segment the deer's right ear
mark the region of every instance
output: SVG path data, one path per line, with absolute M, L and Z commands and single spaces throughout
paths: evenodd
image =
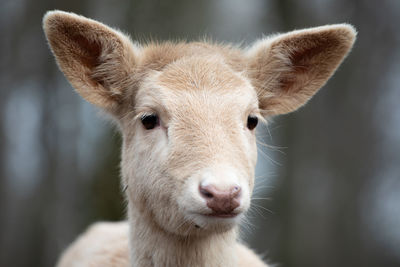
M 134 46 L 128 37 L 119 32 L 93 20 L 71 13 L 59 11 L 51 11 L 46 13 L 43 19 L 43 26 L 48 42 L 60 68 L 72 85 L 85 100 L 110 112 L 115 111 L 122 99 L 135 65 L 135 59 Z

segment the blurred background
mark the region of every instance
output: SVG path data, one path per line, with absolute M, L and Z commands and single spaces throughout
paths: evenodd
M 100 220 L 119 220 L 124 218 L 124 208 L 119 188 L 119 156 L 120 136 L 110 125 L 98 116 L 98 112 L 76 94 L 58 69 L 46 43 L 41 27 L 42 17 L 47 10 L 58 9 L 79 13 L 130 33 L 135 41 L 153 38 L 161 40 L 185 38 L 195 40 L 206 35 L 216 40 L 249 44 L 263 35 L 325 24 L 349 22 L 359 30 L 358 39 L 352 52 L 329 83 L 317 94 L 307 106 L 292 114 L 277 118 L 267 127 L 258 127 L 260 139 L 256 190 L 249 217 L 252 224 L 243 228 L 242 238 L 268 260 L 281 266 L 343 266 L 400 266 L 400 0 L 371 1 L 367 0 L 209 0 L 202 1 L 162 0 L 70 0 L 66 1 L 0 0 L 0 221 L 0 266 L 53 266 L 61 251 L 92 222 Z

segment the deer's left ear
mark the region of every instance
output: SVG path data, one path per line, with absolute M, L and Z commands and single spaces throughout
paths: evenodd
M 351 49 L 355 40 L 356 32 L 352 26 L 347 24 L 325 26 L 303 30 L 295 31 L 265 39 L 258 41 L 247 51 L 248 61 L 248 70 L 249 76 L 258 93 L 260 109 L 265 116 L 282 114 L 291 112 L 297 109 L 306 103 L 326 82 L 329 79 Z

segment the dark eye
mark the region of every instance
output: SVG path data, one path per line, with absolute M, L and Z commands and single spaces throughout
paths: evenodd
M 149 130 L 153 129 L 159 125 L 159 119 L 157 115 L 155 114 L 146 114 L 141 117 L 141 121 L 145 129 Z
M 251 116 L 248 116 L 247 122 L 247 126 L 249 130 L 252 130 L 257 126 L 258 122 L 258 118 L 255 116 L 249 115 Z

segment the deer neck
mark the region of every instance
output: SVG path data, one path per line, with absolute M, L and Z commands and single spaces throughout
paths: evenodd
M 237 266 L 237 259 L 234 252 L 236 245 L 237 229 L 233 229 L 223 233 L 213 234 L 207 236 L 195 237 L 185 237 L 167 232 L 161 228 L 147 217 L 130 208 L 128 213 L 130 226 L 130 246 L 132 267 L 201 267 L 212 266 L 217 267 L 228 266 L 232 267 Z

